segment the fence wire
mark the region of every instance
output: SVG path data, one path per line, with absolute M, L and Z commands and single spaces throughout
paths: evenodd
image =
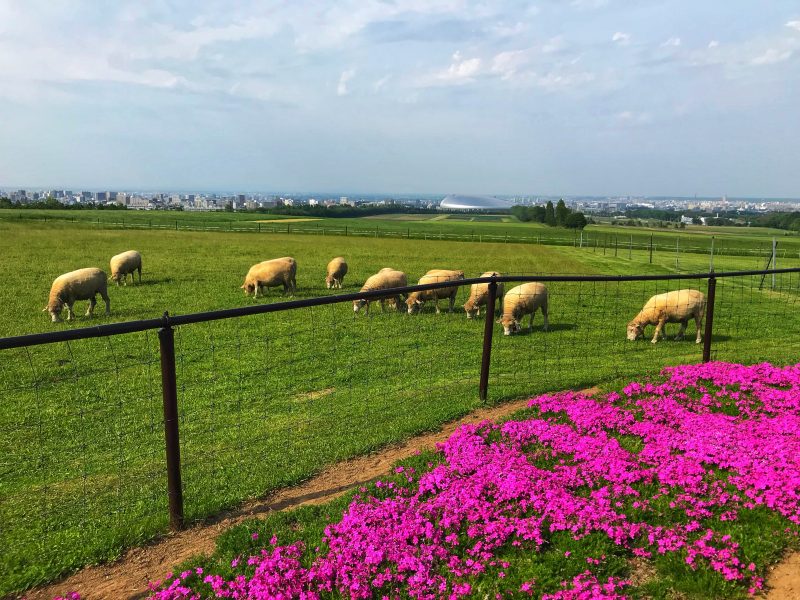
M 190 522 L 308 478 L 323 467 L 439 426 L 479 406 L 478 388 L 485 318 L 499 319 L 499 314 L 467 319 L 462 307 L 471 290 L 459 288 L 454 312 L 437 314 L 429 301 L 414 315 L 373 304 L 368 317 L 347 302 L 179 326 L 175 331 L 181 461 L 185 515 Z M 0 596 L 90 562 L 115 557 L 122 549 L 165 531 L 169 524 L 158 337 L 154 331 L 3 350 L 0 356 L 0 392 L 5 402 L 0 421 Z M 502 325 L 494 324 L 487 399 L 492 403 L 557 390 L 627 380 L 675 364 L 700 362 L 703 344 L 695 344 L 695 323 L 690 319 L 684 340 L 676 341 L 679 324 L 666 324 L 666 338 L 652 345 L 653 325 L 636 341 L 627 340 L 627 326 L 652 296 L 686 288 L 708 293 L 707 278 L 676 281 L 547 281 L 549 331 L 542 331 L 543 315 L 537 310 L 531 332 L 525 315 L 519 332 L 506 336 Z M 717 279 L 712 344 L 712 359 L 747 362 L 797 362 L 800 351 L 799 273 Z M 518 284 L 507 282 L 507 294 Z

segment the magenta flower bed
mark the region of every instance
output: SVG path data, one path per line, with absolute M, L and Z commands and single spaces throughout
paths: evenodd
M 356 496 L 339 521 L 328 525 L 319 551 L 310 555 L 300 542 L 280 545 L 274 537 L 260 553 L 233 565 L 242 573 L 230 579 L 191 570 L 168 580 L 152 596 L 162 600 L 198 597 L 198 583 L 220 598 L 316 598 L 340 595 L 353 598 L 457 598 L 475 595 L 478 583 L 490 577 L 501 594 L 550 598 L 623 598 L 631 582 L 617 577 L 598 577 L 595 569 L 606 557 L 588 558 L 585 571 L 546 593 L 534 580 L 502 587 L 512 563 L 546 549 L 551 536 L 562 531 L 575 540 L 599 534 L 632 557 L 648 559 L 672 554 L 690 568 L 712 571 L 752 594 L 764 585 L 756 565 L 745 557 L 737 539 L 716 530 L 713 525 L 736 520 L 741 511 L 762 507 L 784 516 L 791 534 L 800 520 L 800 365 L 782 368 L 766 364 L 751 366 L 715 363 L 664 369 L 658 383 L 631 383 L 621 392 L 595 398 L 568 391 L 531 399 L 535 417 L 505 422 L 463 426 L 439 447 L 444 461 L 421 475 L 399 466 L 394 482 L 376 484 L 381 494 Z

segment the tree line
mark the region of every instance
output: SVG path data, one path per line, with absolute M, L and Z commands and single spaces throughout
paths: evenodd
M 511 210 L 512 214 L 518 218 L 521 222 L 536 222 L 555 227 L 564 227 L 578 229 L 582 229 L 589 223 L 583 213 L 569 209 L 561 198 L 555 206 L 549 200 L 545 206 L 514 206 Z

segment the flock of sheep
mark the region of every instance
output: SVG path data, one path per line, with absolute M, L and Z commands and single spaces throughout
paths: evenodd
M 706 303 L 704 294 L 695 289 L 684 289 L 652 296 L 627 327 L 627 338 L 632 341 L 643 337 L 646 326 L 655 325 L 655 332 L 651 343 L 656 343 L 663 336 L 665 323 L 681 323 L 676 339 L 682 339 L 689 320 L 694 319 L 696 327 L 696 344 L 701 342 L 701 329 Z M 98 293 L 106 303 L 106 314 L 110 314 L 110 302 L 107 291 L 107 276 L 103 270 L 95 268 L 84 268 L 59 276 L 52 284 L 48 304 L 43 310 L 49 312 L 53 322 L 59 322 L 64 305 L 68 312 L 67 320 L 73 319 L 73 303 L 78 300 L 90 300 L 86 315 L 92 316 Z M 496 321 L 502 324 L 505 336 L 521 332 L 524 317 L 530 315 L 529 327 L 532 331 L 535 312 L 540 310 L 544 319 L 543 330 L 548 331 L 548 290 L 542 283 L 528 282 L 517 286 L 505 293 L 503 283 L 498 283 L 497 290 L 500 318 Z M 418 281 L 418 285 L 442 283 L 441 287 L 428 290 L 411 292 L 404 301 L 401 295 L 391 292 L 378 299 L 383 311 L 387 302 L 397 311 L 405 303 L 409 315 L 419 311 L 427 301 L 432 301 L 439 315 L 439 300 L 448 300 L 449 312 L 453 312 L 458 286 L 455 282 L 465 279 L 464 272 L 459 270 L 434 269 L 429 271 Z M 257 263 L 250 268 L 241 287 L 246 295 L 258 296 L 265 288 L 282 286 L 285 293 L 293 293 L 296 289 L 297 261 L 291 257 L 283 257 Z M 137 270 L 141 284 L 142 258 L 139 252 L 131 250 L 112 257 L 110 264 L 113 282 L 127 284 L 127 274 L 131 275 L 132 283 Z M 386 267 L 369 277 L 361 288 L 362 292 L 394 289 L 409 286 L 405 272 Z M 480 315 L 481 306 L 487 306 L 489 284 L 472 284 L 468 300 L 463 306 L 468 319 Z M 349 268 L 343 257 L 336 257 L 329 262 L 325 281 L 328 289 L 340 288 Z M 352 302 L 355 313 L 366 305 L 365 313 L 369 312 L 370 300 L 361 299 Z M 500 277 L 500 272 L 487 271 L 481 277 Z

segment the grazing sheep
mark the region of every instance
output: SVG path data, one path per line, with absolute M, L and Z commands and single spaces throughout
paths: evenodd
M 140 253 L 134 250 L 130 250 L 114 256 L 110 259 L 111 278 L 119 286 L 121 281 L 127 286 L 127 275 L 130 274 L 132 283 L 134 283 L 134 272 L 138 270 L 139 280 L 141 284 L 142 264 L 142 258 Z
M 463 307 L 466 313 L 467 318 L 471 319 L 476 316 L 480 316 L 480 307 L 487 304 L 488 299 L 489 283 L 482 284 L 472 284 L 470 291 L 470 295 Z M 500 308 L 498 313 L 502 314 L 502 303 L 504 292 L 504 284 L 501 282 L 497 284 L 496 301 L 496 309 Z M 493 277 L 499 277 L 500 273 L 493 271 L 483 273 L 480 278 Z
M 548 290 L 543 284 L 536 282 L 528 282 L 513 288 L 505 295 L 502 315 L 498 322 L 502 324 L 504 329 L 504 335 L 510 335 L 521 331 L 521 322 L 525 315 L 530 314 L 530 330 L 532 331 L 535 312 L 540 307 L 544 318 L 543 331 L 547 331 L 549 327 L 548 320 Z
M 361 288 L 361 292 L 403 287 L 407 286 L 407 277 L 405 273 L 391 268 L 383 268 L 377 273 L 369 277 Z M 383 312 L 385 309 L 385 301 L 389 301 L 396 310 L 402 302 L 402 297 L 398 294 L 392 294 L 379 298 Z M 358 312 L 365 304 L 366 306 L 365 314 L 369 313 L 370 300 L 360 299 L 353 302 L 354 312 Z
M 645 336 L 644 331 L 647 325 L 656 325 L 655 331 L 651 343 L 656 344 L 659 338 L 664 335 L 663 331 L 665 323 L 680 323 L 680 328 L 675 340 L 682 339 L 690 318 L 694 318 L 696 326 L 696 344 L 702 341 L 701 328 L 706 305 L 705 295 L 701 292 L 693 289 L 683 289 L 655 295 L 649 299 L 640 312 L 627 324 L 627 339 L 633 341 Z
M 335 288 L 341 288 L 343 279 L 348 271 L 348 266 L 343 257 L 336 257 L 328 263 L 327 268 L 326 285 L 328 289 Z
M 86 316 L 92 316 L 96 301 L 96 295 L 100 294 L 106 305 L 106 315 L 110 315 L 110 300 L 107 293 L 107 276 L 105 272 L 96 268 L 83 268 L 61 275 L 54 280 L 51 288 L 48 303 L 43 311 L 49 312 L 52 322 L 62 321 L 60 315 L 65 304 L 68 308 L 67 320 L 72 320 L 74 316 L 73 309 L 74 302 L 78 300 L 90 300 Z
M 259 289 L 283 285 L 284 293 L 293 293 L 296 289 L 296 279 L 297 263 L 293 257 L 283 257 L 262 262 L 252 266 L 247 273 L 244 283 L 241 287 L 246 295 L 254 294 L 254 298 L 258 298 Z
M 440 310 L 438 304 L 439 299 L 449 299 L 449 312 L 452 313 L 458 291 L 458 286 L 449 286 L 422 291 L 411 292 L 406 300 L 409 315 L 421 309 L 427 299 L 435 302 L 436 313 L 439 314 Z M 465 279 L 463 271 L 448 270 L 440 269 L 435 269 L 427 272 L 417 283 L 420 285 L 461 280 Z

